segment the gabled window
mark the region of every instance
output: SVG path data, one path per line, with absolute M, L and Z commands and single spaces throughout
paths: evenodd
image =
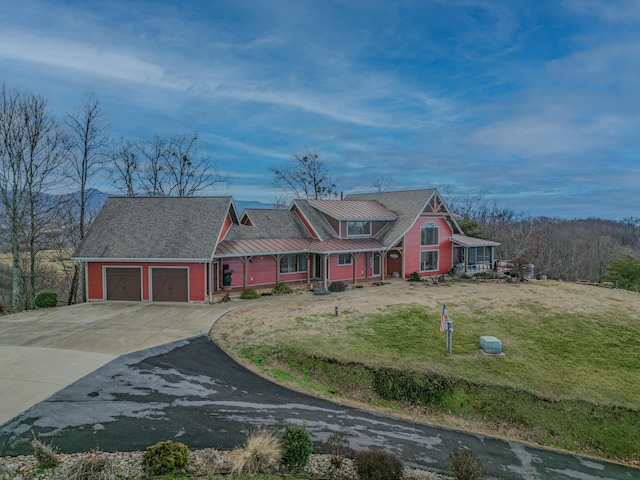
M 306 257 L 300 253 L 296 255 L 285 255 L 281 258 L 280 263 L 280 273 L 288 273 L 307 272 L 307 264 Z
M 371 221 L 348 221 L 347 224 L 347 236 L 371 236 Z
M 351 254 L 347 253 L 341 253 L 343 254 L 338 254 L 338 265 L 351 265 L 352 263 L 352 258 Z
M 427 222 L 424 227 L 420 228 L 420 234 L 421 246 L 435 246 L 439 245 L 439 227 L 436 227 L 434 222 Z
M 438 269 L 438 253 L 440 253 L 436 250 L 434 251 L 424 251 L 420 252 L 420 272 L 437 271 Z

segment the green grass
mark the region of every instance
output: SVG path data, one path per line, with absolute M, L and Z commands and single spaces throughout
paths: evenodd
M 640 443 L 640 320 L 617 304 L 589 312 L 565 310 L 544 305 L 544 300 L 518 301 L 495 310 L 475 306 L 474 300 L 461 297 L 457 303 L 448 303 L 447 307 L 454 324 L 452 357 L 445 354 L 445 333 L 439 332 L 439 313 L 417 304 L 394 305 L 367 316 L 352 313 L 324 327 L 331 316 L 319 315 L 306 318 L 297 317 L 290 329 L 280 330 L 278 337 L 265 337 L 242 351 L 244 356 L 281 381 L 296 384 L 307 390 L 349 397 L 355 383 L 364 391 L 371 390 L 380 371 L 403 370 L 419 378 L 446 379 L 447 388 L 438 391 L 437 400 L 428 405 L 434 411 L 449 412 L 467 419 L 479 419 L 515 432 L 517 436 L 542 444 L 610 458 L 640 459 Z M 478 351 L 480 335 L 493 335 L 502 340 L 504 356 L 485 356 Z M 366 399 L 373 405 L 402 405 L 403 399 L 372 396 Z M 279 363 L 276 370 L 269 366 L 274 362 Z

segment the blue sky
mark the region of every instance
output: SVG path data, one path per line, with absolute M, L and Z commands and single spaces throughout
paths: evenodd
M 487 201 L 533 215 L 570 218 L 591 216 L 618 219 L 640 214 L 640 2 L 633 0 L 480 1 L 296 0 L 192 1 L 93 1 L 3 0 L 0 4 L 0 79 L 10 88 L 24 89 L 44 95 L 56 116 L 81 107 L 85 93 L 91 89 L 103 104 L 114 138 L 146 139 L 198 130 L 205 145 L 229 180 L 229 188 L 209 193 L 232 194 L 236 199 L 270 202 L 276 197 L 269 166 L 280 165 L 307 147 L 317 149 L 343 193 L 371 191 L 374 179 L 389 180 L 393 189 L 436 187 L 449 198 L 479 194 Z M 97 186 L 109 192 L 109 183 Z

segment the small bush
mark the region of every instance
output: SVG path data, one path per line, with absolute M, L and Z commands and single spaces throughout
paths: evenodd
M 40 308 L 45 308 L 56 307 L 58 302 L 58 297 L 56 292 L 50 291 L 42 291 L 35 296 L 34 303 L 35 307 Z
M 281 438 L 283 451 L 282 459 L 282 463 L 288 468 L 305 466 L 308 462 L 313 449 L 313 444 L 310 435 L 304 426 L 294 426 L 287 423 L 283 434 Z
M 321 289 L 317 288 L 319 289 L 314 289 L 313 292 L 314 295 L 326 295 L 332 293 L 328 290 Z
M 273 293 L 276 294 L 288 294 L 292 293 L 292 289 L 284 282 L 279 282 L 274 289 Z
M 187 446 L 179 442 L 169 441 L 160 442 L 147 448 L 142 458 L 142 468 L 147 474 L 154 475 L 162 475 L 171 474 L 185 467 L 188 463 L 189 453 Z
M 403 477 L 403 472 L 404 466 L 402 461 L 394 453 L 383 450 L 373 450 L 370 449 L 357 452 L 355 457 L 356 469 L 360 480 L 401 480 Z
M 454 477 L 459 480 L 481 480 L 483 473 L 483 469 L 482 464 L 476 452 L 473 450 L 459 448 L 450 452 L 449 457 L 449 468 Z
M 64 470 L 64 480 L 118 480 L 116 465 L 109 457 L 102 452 L 95 450 L 72 465 Z
M 36 459 L 38 468 L 41 469 L 49 469 L 57 467 L 59 465 L 60 461 L 57 456 L 58 452 L 56 448 L 50 445 L 45 444 L 34 436 L 33 440 L 30 443 L 33 449 L 33 453 Z
M 322 452 L 330 456 L 330 463 L 333 470 L 341 470 L 346 458 L 353 456 L 353 452 L 344 434 L 337 432 L 330 435 L 326 441 L 322 444 Z
M 275 433 L 264 430 L 260 430 L 250 435 L 244 447 L 233 451 L 231 457 L 231 469 L 232 473 L 243 474 L 267 473 L 276 466 L 280 462 L 282 455 L 282 449 L 280 441 Z
M 408 279 L 409 282 L 420 282 L 421 280 L 421 278 L 418 272 L 416 271 L 415 271 L 411 273 Z
M 245 289 L 240 296 L 241 299 L 255 299 L 260 298 L 260 294 L 254 289 L 250 287 L 246 289 Z
M 332 292 L 342 292 L 346 291 L 347 287 L 347 285 L 342 281 L 334 281 L 329 285 L 328 289 Z

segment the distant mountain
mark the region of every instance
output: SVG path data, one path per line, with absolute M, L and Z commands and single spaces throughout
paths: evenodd
M 272 204 L 256 201 L 252 201 L 234 200 L 234 202 L 240 216 L 244 210 L 248 208 L 255 209 L 269 209 L 274 208 Z

